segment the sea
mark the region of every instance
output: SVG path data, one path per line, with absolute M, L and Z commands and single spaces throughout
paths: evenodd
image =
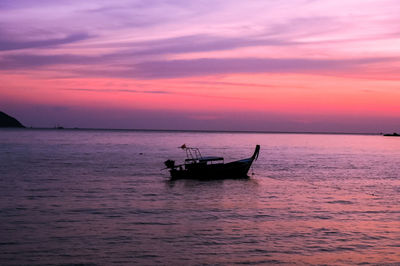
M 400 138 L 375 135 L 257 133 L 110 130 L 2 129 L 0 133 L 0 265 L 276 265 L 400 265 Z M 256 144 L 261 145 L 260 155 L 251 168 L 247 179 L 205 180 L 171 180 L 163 162 L 169 158 L 179 163 L 185 159 L 185 153 L 179 146 L 199 147 L 203 156 L 223 156 L 226 162 L 251 157 Z

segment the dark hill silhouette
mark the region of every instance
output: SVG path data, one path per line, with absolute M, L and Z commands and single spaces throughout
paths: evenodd
M 10 127 L 17 128 L 25 128 L 18 120 L 8 115 L 3 112 L 0 111 L 0 128 Z

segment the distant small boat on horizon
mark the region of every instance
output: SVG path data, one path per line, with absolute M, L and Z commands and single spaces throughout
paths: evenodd
M 382 136 L 389 136 L 400 137 L 400 134 L 399 134 L 395 132 L 392 134 L 385 134 Z
M 248 178 L 247 174 L 252 164 L 258 157 L 260 149 L 260 145 L 256 145 L 255 151 L 251 157 L 244 159 L 227 163 L 224 163 L 224 157 L 211 156 L 203 157 L 198 148 L 194 148 L 186 147 L 185 144 L 179 147 L 186 151 L 186 158 L 183 164 L 175 165 L 175 161 L 171 160 L 164 161 L 166 168 L 170 170 L 171 179 L 218 179 L 241 178 Z

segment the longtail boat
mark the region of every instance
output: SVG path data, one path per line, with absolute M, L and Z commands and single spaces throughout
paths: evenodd
M 168 168 L 172 179 L 215 179 L 238 178 L 244 178 L 248 177 L 247 174 L 252 164 L 258 157 L 260 149 L 260 145 L 256 145 L 255 150 L 252 156 L 248 158 L 231 162 L 224 163 L 224 157 L 210 156 L 203 157 L 199 149 L 188 147 L 184 144 L 179 148 L 185 150 L 187 158 L 185 159 L 183 164 L 175 165 L 175 161 L 171 160 L 164 161 L 167 170 Z

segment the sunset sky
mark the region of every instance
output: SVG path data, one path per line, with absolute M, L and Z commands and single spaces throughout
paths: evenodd
M 113 1 L 49 0 L 1 0 L 0 5 L 0 110 L 14 116 L 27 126 L 40 127 L 52 127 L 57 124 L 67 127 L 104 128 L 232 130 L 347 132 L 367 132 L 372 133 L 400 131 L 400 2 L 396 0 L 289 0 L 250 1 L 236 0 L 203 0 L 193 1 L 171 0 L 117 0 Z

